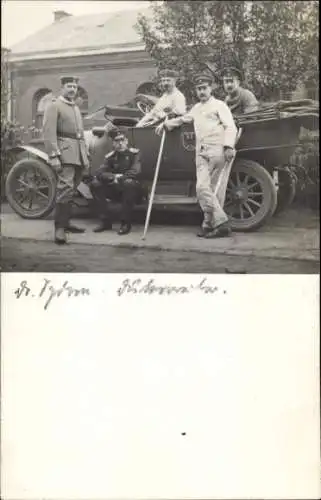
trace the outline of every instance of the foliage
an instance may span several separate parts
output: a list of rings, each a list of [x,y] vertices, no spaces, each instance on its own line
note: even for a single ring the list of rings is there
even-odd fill
[[[243,71],[247,85],[262,99],[280,98],[279,92],[281,88],[283,95],[293,91],[299,82],[307,85],[318,87],[318,1],[310,1],[237,1],[211,0],[206,1],[192,0],[151,2],[152,19],[141,15],[136,26],[145,44],[147,51],[156,62],[158,67],[174,67],[179,70],[191,96],[191,78],[194,73],[208,66],[217,76],[225,65],[234,65]]]

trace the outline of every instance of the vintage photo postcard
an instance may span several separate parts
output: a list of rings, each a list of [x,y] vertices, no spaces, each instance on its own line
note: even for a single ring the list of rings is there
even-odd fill
[[[93,1],[5,0],[1,7],[1,497],[6,500],[148,500],[276,498],[299,499],[320,497],[320,440],[319,219],[319,1]]]

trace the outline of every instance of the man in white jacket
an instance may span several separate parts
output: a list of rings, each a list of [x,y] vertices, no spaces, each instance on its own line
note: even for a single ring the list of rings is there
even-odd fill
[[[175,71],[167,69],[160,72],[159,76],[160,78],[160,85],[164,92],[155,105],[152,110],[148,113],[137,123],[137,127],[149,126],[168,116],[170,117],[182,115],[186,113],[186,100],[184,95],[180,92],[176,86],[176,83],[178,75]]]
[[[185,123],[193,123],[196,137],[196,175],[197,179],[196,192],[198,200],[204,215],[203,223],[198,237],[212,238],[228,236],[231,231],[228,218],[223,208],[224,204],[227,184],[230,171],[229,165],[235,154],[235,145],[237,130],[231,111],[223,101],[212,97],[212,78],[208,75],[203,74],[195,77],[194,82],[197,95],[199,102],[188,113],[183,116],[167,120],[157,128],[157,133],[161,132],[163,128],[170,130]]]

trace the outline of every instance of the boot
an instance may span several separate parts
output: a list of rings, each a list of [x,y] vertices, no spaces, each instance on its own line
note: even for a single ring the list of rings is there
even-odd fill
[[[201,237],[206,237],[209,233],[213,231],[213,228],[209,227],[201,227],[197,234],[197,236],[203,238]]]
[[[59,245],[66,244],[67,242],[66,236],[64,228],[55,228],[55,243]]]
[[[111,221],[107,220],[101,220],[99,224],[93,230],[93,232],[98,233],[109,230],[112,230],[112,225]]]
[[[77,234],[84,233],[85,231],[85,229],[72,224],[70,221],[71,215],[71,208],[72,208],[70,203],[68,203],[66,210],[66,222],[65,231],[71,233],[79,233]]]
[[[130,223],[125,222],[121,222],[121,225],[118,232],[119,235],[125,235],[129,233],[130,233],[132,227]]]
[[[65,244],[67,241],[66,237],[65,228],[67,226],[68,222],[68,205],[60,203],[56,203],[55,216],[55,231],[54,240],[56,244]]]
[[[230,236],[232,231],[231,230],[230,223],[228,222],[226,222],[215,228],[204,237],[208,239],[217,238],[228,237]]]

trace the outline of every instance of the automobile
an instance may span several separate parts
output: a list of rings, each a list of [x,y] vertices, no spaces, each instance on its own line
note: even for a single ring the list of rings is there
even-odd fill
[[[241,133],[236,146],[236,154],[229,180],[224,208],[230,219],[233,231],[252,231],[258,229],[274,214],[286,208],[293,199],[295,192],[295,177],[292,172],[289,160],[293,152],[298,145],[301,127],[312,130],[318,129],[318,103],[310,100],[301,101],[282,101],[261,107],[258,111],[235,117],[236,123]],[[115,125],[126,132],[130,146],[138,148],[141,152],[142,170],[142,180],[146,187],[147,196],[142,201],[140,207],[146,209],[153,180],[161,139],[155,132],[155,126],[136,127],[139,120],[155,104],[156,96],[138,95],[134,99],[134,105],[126,106],[104,106],[85,119],[86,138],[90,151],[90,173],[78,187],[78,198],[74,201],[91,210],[93,200],[88,184],[92,175],[103,162],[104,156],[112,149],[112,143],[108,135],[108,130]],[[57,178],[49,163],[42,139],[38,140],[25,145],[19,145],[13,152],[17,159],[7,176],[5,189],[7,201],[16,213],[27,219],[35,219],[47,217],[54,210]],[[166,134],[155,195],[153,203],[156,207],[173,208],[183,211],[200,210],[196,199],[195,140],[193,125],[186,124]]]

